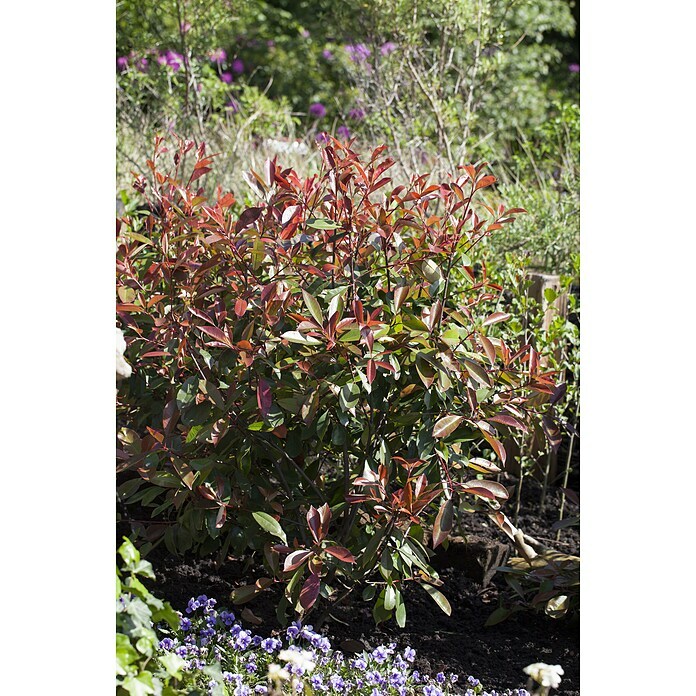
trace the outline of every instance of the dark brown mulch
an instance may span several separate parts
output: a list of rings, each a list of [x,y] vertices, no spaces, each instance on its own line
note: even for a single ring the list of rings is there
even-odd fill
[[[526,612],[519,613],[494,626],[484,627],[486,620],[498,605],[499,593],[507,586],[498,572],[486,588],[466,575],[460,562],[449,562],[447,556],[436,564],[444,585],[443,590],[452,605],[452,616],[445,616],[423,590],[416,586],[406,587],[405,593],[408,615],[406,627],[402,630],[392,623],[375,627],[371,614],[371,605],[357,597],[348,605],[334,610],[325,627],[335,647],[347,639],[360,640],[368,649],[385,642],[396,641],[402,646],[410,645],[417,650],[417,668],[430,673],[442,670],[456,672],[463,678],[470,674],[481,680],[487,689],[518,688],[525,685],[524,666],[534,662],[562,665],[566,673],[556,693],[560,696],[578,696],[580,683],[579,664],[579,618],[552,620],[541,614]],[[229,596],[234,587],[249,583],[253,575],[244,572],[241,562],[231,561],[218,568],[212,559],[173,559],[160,546],[149,555],[157,576],[153,590],[182,611],[190,597],[205,594],[218,600],[219,606],[230,605]],[[579,555],[579,530],[575,527],[563,529],[558,543],[549,528],[557,518],[560,490],[551,491],[544,511],[539,511],[540,485],[532,480],[525,483],[519,526],[528,534],[565,553]],[[273,588],[247,605],[264,623],[255,630],[266,634],[277,628]],[[473,517],[467,521],[466,533],[480,539],[509,545],[503,534],[491,524]],[[566,503],[566,516],[578,515],[577,506]]]

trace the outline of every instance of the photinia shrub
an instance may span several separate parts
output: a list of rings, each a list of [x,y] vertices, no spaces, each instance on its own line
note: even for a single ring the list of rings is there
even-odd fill
[[[393,163],[380,146],[365,159],[333,138],[322,150],[321,171],[306,179],[272,161],[245,176],[259,203],[240,210],[233,194],[218,190],[214,200],[206,200],[198,180],[211,170],[214,157],[190,141],[180,141],[172,154],[160,138],[148,166],[151,175],[134,181],[145,206],[117,220],[117,311],[134,374],[120,387],[118,464],[121,500],[151,512],[131,524],[146,543],[164,543],[171,552],[249,556],[266,570],[254,584],[236,591],[234,600],[243,603],[277,582],[286,584],[278,615],[292,608],[304,614],[320,599],[339,602],[360,585],[365,599],[375,599],[374,616],[378,622],[393,617],[404,626],[403,582],[416,581],[447,613],[451,610],[428,559],[427,543],[438,546],[466,513],[487,514],[512,537],[517,532],[500,509],[509,492],[495,477],[506,466],[505,433],[535,428],[554,391],[553,373],[546,372],[531,345],[513,346],[495,334],[509,315],[496,309],[502,290],[470,256],[482,239],[512,222],[519,209],[492,208],[479,201],[479,192],[496,182],[482,164],[460,167],[455,178],[438,184],[418,175],[406,186],[393,187],[388,172]]]

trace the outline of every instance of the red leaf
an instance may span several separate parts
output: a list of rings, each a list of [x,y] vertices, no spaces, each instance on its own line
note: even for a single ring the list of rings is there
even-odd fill
[[[394,301],[395,311],[398,312],[408,295],[410,287],[405,285],[404,286],[400,286],[394,289]]]
[[[524,432],[528,432],[527,426],[516,418],[505,414],[500,413],[493,416],[489,417],[489,420],[500,423],[507,426],[520,430]]]
[[[484,320],[482,325],[486,326],[505,321],[510,318],[511,315],[508,313],[499,312],[495,312],[490,315]]]
[[[247,301],[241,298],[238,298],[235,303],[234,311],[237,317],[241,318],[245,313],[248,306]]]
[[[367,376],[368,383],[370,384],[374,381],[376,374],[376,364],[374,360],[368,360],[366,372]]]
[[[479,333],[479,339],[486,355],[488,358],[490,363],[493,365],[495,364],[496,356],[495,348],[490,340],[486,337]]]
[[[263,416],[267,416],[272,404],[272,395],[271,384],[263,378],[261,378],[258,383],[257,392],[257,402],[260,410]]]
[[[340,546],[329,546],[323,550],[338,559],[344,562],[349,563],[355,563],[355,559],[353,555],[349,550],[344,547]]]
[[[226,345],[232,349],[233,345],[225,333],[219,329],[215,327],[208,327],[200,326],[199,329],[213,338],[217,341]]]
[[[433,548],[438,546],[448,537],[453,525],[453,500],[450,498],[442,503],[435,521],[433,528],[432,538]]]
[[[320,589],[320,580],[319,575],[311,574],[304,583],[300,595],[300,605],[306,610],[312,607],[318,597]]]
[[[496,182],[496,177],[488,175],[482,178],[476,183],[475,190],[480,190],[478,189],[484,188],[491,185]]]
[[[313,552],[305,549],[301,549],[290,553],[285,560],[283,568],[284,572],[289,572],[295,570],[301,566]]]
[[[552,451],[556,452],[560,446],[562,439],[560,429],[553,419],[547,415],[542,418],[542,428],[552,448]]]
[[[489,499],[494,499],[498,498],[507,500],[509,496],[507,489],[501,484],[495,481],[481,480],[472,480],[462,484],[461,488],[466,492]]]
[[[260,207],[251,207],[243,211],[238,220],[235,226],[235,232],[238,233],[255,222],[261,214],[262,210]]]
[[[320,543],[322,539],[321,534],[321,518],[318,510],[312,505],[307,513],[306,517],[309,529],[316,543]]]
[[[500,512],[496,512],[489,515],[490,519],[494,521],[509,537],[510,539],[515,540],[515,535],[518,531],[514,525],[510,521],[504,513]]]
[[[321,530],[321,539],[325,538],[328,533],[330,521],[332,516],[330,508],[328,504],[324,503],[318,510],[320,518]]]

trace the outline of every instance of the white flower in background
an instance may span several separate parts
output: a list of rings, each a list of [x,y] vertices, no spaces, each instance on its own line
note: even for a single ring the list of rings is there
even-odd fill
[[[282,668],[277,664],[273,663],[268,665],[268,677],[272,682],[287,681],[290,679],[291,675],[286,669]]]
[[[560,665],[548,665],[544,663],[535,663],[525,667],[523,671],[544,688],[542,693],[548,693],[548,689],[552,688],[556,689],[560,685],[561,677],[565,672]]]
[[[298,141],[287,141],[272,139],[267,139],[264,144],[273,152],[285,154],[294,154],[303,155],[309,152],[308,146],[304,142]]]
[[[124,353],[126,349],[126,344],[125,339],[121,330],[116,327],[116,380],[126,379],[130,377],[132,373],[132,367],[127,362],[124,357]]]
[[[280,652],[278,658],[288,663],[289,663],[307,673],[312,671],[315,667],[315,663],[313,660],[313,656],[310,652],[304,651],[287,649]]]

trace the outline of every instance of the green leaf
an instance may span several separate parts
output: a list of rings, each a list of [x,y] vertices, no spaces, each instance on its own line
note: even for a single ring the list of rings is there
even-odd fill
[[[181,671],[186,662],[184,659],[174,653],[166,653],[166,654],[159,656],[159,660],[169,675],[177,679],[181,679],[182,677]]]
[[[318,301],[308,292],[302,287],[302,294],[306,305],[309,310],[311,315],[319,325],[323,325],[323,318],[321,308]]]
[[[281,338],[286,340],[292,343],[297,343],[303,345],[321,345],[323,342],[313,337],[303,335],[303,334],[298,331],[289,331],[282,334]]]
[[[203,425],[195,425],[190,428],[185,441],[186,444],[189,444],[195,440],[204,427]]]
[[[146,671],[137,675],[137,677],[129,677],[124,680],[122,687],[132,695],[130,696],[145,696],[155,693],[151,673]]]
[[[482,386],[491,387],[491,382],[488,373],[484,367],[474,361],[467,358],[464,358],[463,360],[471,377]]]
[[[122,674],[127,674],[127,666],[139,659],[139,654],[131,644],[128,636],[122,633],[116,633],[116,649],[117,665],[121,667],[122,671]]]
[[[310,228],[322,230],[328,230],[340,228],[341,226],[340,224],[333,221],[327,219],[315,218],[308,218],[306,224]]]
[[[406,605],[402,602],[397,605],[395,615],[396,620],[397,624],[400,628],[404,628],[406,623]]]
[[[459,425],[464,421],[464,416],[450,415],[440,418],[436,423],[432,432],[433,437],[438,438],[443,438],[454,432]]]
[[[188,406],[193,402],[198,391],[200,379],[194,376],[188,378],[181,387],[177,393],[176,400],[177,405],[180,410]]]
[[[280,539],[287,545],[287,538],[285,533],[277,520],[267,513],[259,511],[252,512],[253,519],[266,531]]]
[[[390,583],[385,589],[384,604],[384,608],[389,611],[393,610],[396,605],[396,595],[395,588]]]
[[[118,550],[125,564],[132,567],[138,562],[140,561],[140,554],[130,540],[124,537],[124,543],[120,546]]]
[[[378,624],[391,618],[392,612],[388,610],[384,607],[384,601],[385,591],[383,590],[378,597],[373,608],[373,617],[376,624]]]
[[[438,605],[447,616],[451,615],[451,606],[449,602],[445,596],[434,587],[428,584],[425,583],[421,584],[431,597]]]
[[[342,387],[339,393],[339,403],[343,411],[349,411],[355,408],[359,400],[360,394],[360,387],[355,383],[349,383]]]
[[[511,613],[511,610],[504,607],[499,607],[491,614],[487,620],[484,625],[487,626],[492,626],[497,624],[503,621],[509,617]]]

